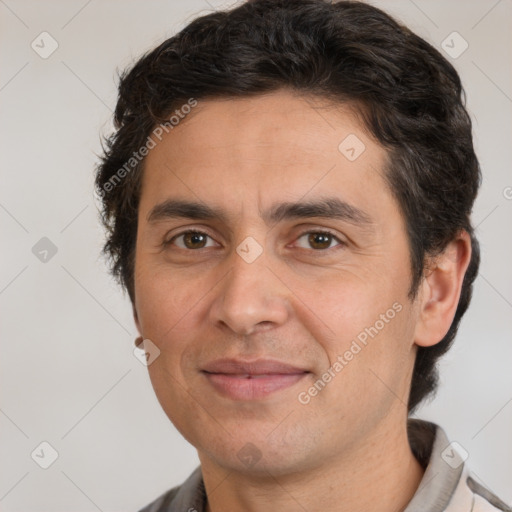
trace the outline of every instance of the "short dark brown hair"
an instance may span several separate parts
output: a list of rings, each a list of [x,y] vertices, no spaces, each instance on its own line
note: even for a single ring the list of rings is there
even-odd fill
[[[174,110],[190,100],[252,96],[287,88],[301,93],[355,106],[369,131],[387,151],[386,179],[406,221],[413,278],[408,296],[413,300],[424,275],[427,258],[440,253],[462,229],[471,236],[472,253],[455,316],[447,335],[433,347],[418,347],[408,405],[412,412],[422,400],[436,389],[438,377],[436,361],[450,346],[469,303],[479,264],[479,248],[469,217],[481,180],[479,164],[473,148],[471,121],[466,109],[464,92],[457,71],[436,49],[379,9],[361,2],[343,1],[332,4],[322,0],[259,0],[245,3],[229,11],[216,12],[197,18],[181,31],[144,56],[120,77],[119,95],[114,117],[116,131],[105,140],[103,157],[97,169],[96,188],[102,199],[102,220],[108,232],[104,252],[110,258],[112,271],[134,300],[134,261],[141,178],[144,160],[132,156],[144,145],[157,124],[166,122]]]

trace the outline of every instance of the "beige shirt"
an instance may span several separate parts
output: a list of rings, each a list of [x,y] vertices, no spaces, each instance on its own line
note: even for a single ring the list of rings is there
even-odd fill
[[[425,469],[425,473],[415,494],[403,512],[492,512],[501,511],[512,512],[512,508],[508,506],[475,480],[464,462],[464,452],[453,443],[449,442],[443,430],[434,424],[419,420],[409,420],[408,431],[411,448],[415,456]],[[200,467],[198,467],[182,485],[171,489],[139,512],[205,512],[206,495]]]

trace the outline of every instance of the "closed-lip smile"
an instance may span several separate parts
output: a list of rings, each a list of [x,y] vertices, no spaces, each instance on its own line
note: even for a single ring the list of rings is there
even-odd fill
[[[202,367],[202,372],[216,391],[225,397],[235,400],[260,400],[271,394],[289,387],[301,380],[310,372],[303,368],[276,360],[268,359],[261,359],[249,361],[225,358],[212,361]]]

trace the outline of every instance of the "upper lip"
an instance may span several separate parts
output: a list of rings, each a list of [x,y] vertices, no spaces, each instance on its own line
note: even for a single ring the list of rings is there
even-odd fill
[[[303,368],[279,361],[270,359],[261,359],[250,361],[245,361],[238,359],[231,359],[226,358],[215,360],[205,365],[202,369],[204,372],[222,374],[245,375],[286,374],[290,374],[307,373],[308,371]]]

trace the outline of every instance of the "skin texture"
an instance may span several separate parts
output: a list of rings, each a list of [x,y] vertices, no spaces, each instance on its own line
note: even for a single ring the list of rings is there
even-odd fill
[[[435,345],[449,329],[458,301],[462,280],[470,258],[470,241],[464,231],[431,263],[415,301],[408,300],[411,277],[408,242],[402,215],[383,178],[387,152],[370,137],[351,109],[284,90],[251,98],[200,101],[191,114],[161,140],[146,158],[139,212],[136,252],[134,317],[141,335],[156,345],[161,354],[147,369],[162,408],[184,437],[198,449],[211,511],[309,510],[402,511],[419,485],[423,472],[410,450],[406,436],[407,400],[417,345]],[[208,362],[225,357],[247,360],[270,359],[281,361],[308,371],[296,384],[257,400],[234,400],[218,393],[201,370]],[[290,218],[267,224],[263,213],[282,202],[309,202],[335,197],[365,212],[369,222],[362,224],[338,218]],[[402,307],[306,405],[297,400],[347,351],[360,333],[375,324],[394,304]],[[164,218],[148,221],[152,208],[168,199],[195,201],[224,211],[225,219]],[[352,162],[337,147],[351,133],[364,143],[365,151]],[[264,251],[250,264],[235,249],[250,235]],[[206,246],[187,244],[186,237],[176,237],[189,229],[206,233]],[[308,234],[320,230],[332,232],[323,249]],[[248,452],[255,457],[250,465],[238,454]]]

